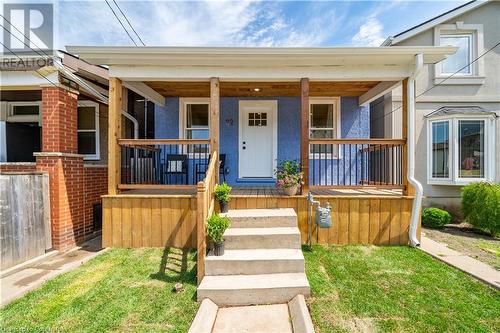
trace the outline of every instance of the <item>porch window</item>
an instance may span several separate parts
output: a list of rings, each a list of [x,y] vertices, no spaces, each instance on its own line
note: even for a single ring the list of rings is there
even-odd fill
[[[473,181],[492,180],[494,172],[494,118],[490,117],[477,118],[458,116],[449,118],[429,121],[429,130],[428,157],[429,163],[428,182],[431,184],[463,185]]]
[[[440,45],[445,46],[455,46],[459,48],[456,53],[447,57],[446,59],[442,61],[441,74],[452,74],[456,73],[460,75],[472,75],[472,66],[467,65],[471,62],[473,49],[472,48],[472,40],[473,42],[472,34],[451,34],[447,35],[440,35]]]
[[[84,155],[84,158],[90,160],[97,160],[100,158],[99,147],[99,107],[97,103],[88,101],[80,101],[78,104],[78,127],[77,131],[78,139],[78,153]]]
[[[340,100],[337,98],[310,98],[310,139],[335,139],[339,137],[340,127],[340,109],[339,105]],[[326,145],[322,147],[319,145],[313,145],[311,153],[320,153],[320,148],[322,153],[334,153],[335,147],[331,145]]]
[[[41,124],[40,112],[40,108],[41,102],[8,102],[8,110],[7,122],[36,122]]]
[[[180,119],[181,137],[187,139],[209,139],[209,103],[208,99],[202,99],[194,98],[192,99],[183,99],[181,102],[181,110]]]

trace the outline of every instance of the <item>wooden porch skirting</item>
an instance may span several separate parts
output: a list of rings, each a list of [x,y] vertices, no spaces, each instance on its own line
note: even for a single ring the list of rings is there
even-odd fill
[[[197,209],[196,196],[188,195],[116,195],[103,197],[103,247],[163,247],[196,248],[196,213]],[[413,198],[400,196],[374,196],[367,195],[357,196],[349,195],[337,196],[316,196],[323,206],[329,201],[333,209],[332,214],[333,226],[327,229],[316,228],[313,224],[313,242],[323,244],[364,244],[387,245],[405,245],[409,243],[408,234]],[[235,195],[230,202],[230,209],[273,208],[293,208],[297,213],[303,243],[307,242],[308,204],[305,197]],[[420,226],[417,234],[420,235]]]

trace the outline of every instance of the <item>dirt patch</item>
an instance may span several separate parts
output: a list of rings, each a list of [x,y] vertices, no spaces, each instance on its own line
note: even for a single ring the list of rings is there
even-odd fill
[[[370,318],[361,318],[353,317],[355,318],[351,318],[348,320],[342,320],[342,323],[345,328],[350,332],[368,333],[375,332],[375,328],[374,321]]]
[[[492,266],[496,269],[500,271],[500,239],[495,238],[483,234],[479,234],[467,229],[462,230],[455,228],[448,228],[446,227],[442,229],[434,229],[424,228],[423,231],[426,236],[434,240],[448,245],[448,247],[452,249],[474,258]]]

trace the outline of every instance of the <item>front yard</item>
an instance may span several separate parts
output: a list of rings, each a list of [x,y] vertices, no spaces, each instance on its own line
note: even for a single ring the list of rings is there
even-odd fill
[[[305,250],[307,275],[310,283],[312,296],[309,301],[312,317],[318,332],[371,332],[375,331],[394,332],[497,332],[500,327],[500,292],[486,286],[463,273],[433,259],[419,250],[407,247],[385,247],[363,246],[329,247],[315,246],[312,253]]]
[[[186,332],[198,308],[194,298],[196,290],[195,251],[190,252],[173,249],[163,251],[162,249],[114,249],[95,258],[76,270],[60,276],[48,282],[39,289],[12,303],[0,310],[2,321],[1,327],[9,332],[180,332]],[[184,290],[179,293],[172,293],[176,282],[183,282]]]
[[[500,326],[500,293],[437,261],[417,250],[405,247],[337,246],[326,247],[314,246],[314,252],[305,251],[307,273],[312,289],[312,296],[309,301],[312,317],[318,332],[369,332],[373,331],[402,332],[496,332]],[[151,249],[115,249],[101,255],[76,270],[58,277],[31,293],[0,310],[2,328],[8,331],[37,332],[186,332],[196,312],[198,306],[195,300],[195,253],[190,251]],[[176,282],[183,282],[184,290],[179,293],[171,292]]]

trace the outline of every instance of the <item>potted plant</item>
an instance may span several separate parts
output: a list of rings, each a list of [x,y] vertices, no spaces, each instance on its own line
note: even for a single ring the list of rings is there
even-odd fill
[[[230,195],[232,188],[228,184],[224,182],[224,183],[215,185],[214,194],[217,201],[219,202],[220,208],[221,213],[227,213],[228,211],[228,204],[230,199]]]
[[[301,171],[301,167],[299,162],[295,160],[285,160],[280,162],[275,173],[277,179],[276,186],[283,189],[286,195],[291,196],[295,195],[298,191],[300,187],[303,183],[303,174]]]
[[[207,233],[210,238],[214,244],[214,252],[215,256],[220,256],[224,254],[224,241],[223,236],[226,230],[230,225],[230,221],[228,217],[217,215],[219,214],[213,213],[207,220]]]

